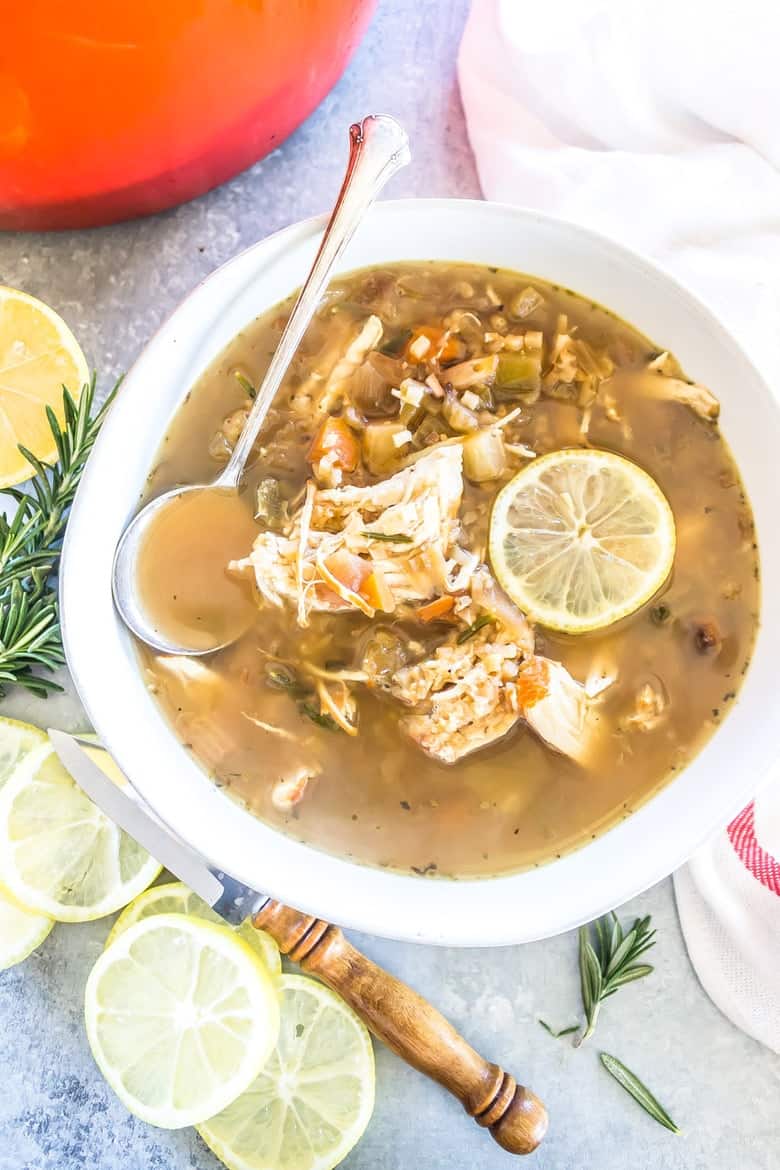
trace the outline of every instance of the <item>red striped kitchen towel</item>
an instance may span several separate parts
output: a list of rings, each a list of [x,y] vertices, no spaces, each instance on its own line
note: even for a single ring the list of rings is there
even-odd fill
[[[675,890],[680,918],[689,955],[705,990],[725,1015],[750,1035],[780,1054],[780,786],[775,782],[733,820],[730,825],[675,875]]]

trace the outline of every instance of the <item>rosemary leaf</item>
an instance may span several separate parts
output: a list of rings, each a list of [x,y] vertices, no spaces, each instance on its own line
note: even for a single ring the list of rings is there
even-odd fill
[[[579,1029],[579,1025],[575,1024],[556,1031],[544,1020],[538,1017],[538,1023],[554,1038],[560,1038],[578,1031]]]
[[[256,397],[257,391],[249,379],[240,371],[235,371],[234,376],[250,399],[254,399]]]
[[[680,1134],[681,1131],[664,1108],[644,1084],[617,1058],[605,1052],[600,1052],[601,1063],[610,1074],[637,1102],[644,1110],[660,1124],[675,1134]]]
[[[308,702],[301,702],[300,707],[301,713],[307,716],[315,724],[328,730],[334,731],[338,732],[342,730],[336,722],[330,715],[320,713],[312,703]]]
[[[610,980],[611,988],[604,996],[612,994],[625,984],[646,976],[650,974],[655,969],[650,965],[645,964],[641,965],[637,965],[626,968],[623,972],[616,975]]]
[[[412,543],[413,538],[405,534],[397,533],[385,533],[366,530],[361,533],[362,536],[381,542],[405,544]]]
[[[487,625],[493,623],[495,619],[489,615],[483,614],[471,625],[461,632],[456,639],[457,644],[462,644],[473,637],[483,628]]]
[[[23,687],[39,697],[62,688],[39,673],[53,671],[64,662],[56,591],[52,579],[58,567],[62,538],[70,507],[87,460],[119,382],[94,416],[90,415],[95,393],[95,375],[84,388],[77,404],[66,388],[62,388],[64,421],[61,425],[51,407],[47,407],[46,413],[58,456],[52,465],[46,465],[21,444],[19,449],[36,474],[23,490],[14,487],[8,491],[17,506],[11,519],[0,515],[0,698],[9,684]]]

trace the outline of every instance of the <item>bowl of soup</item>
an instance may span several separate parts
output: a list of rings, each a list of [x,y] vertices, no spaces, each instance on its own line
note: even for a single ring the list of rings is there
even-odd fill
[[[668,874],[744,805],[774,771],[778,625],[760,601],[780,579],[780,555],[769,538],[779,496],[774,465],[780,426],[777,404],[747,357],[705,307],[654,265],[592,232],[524,209],[468,201],[408,200],[375,206],[350,245],[263,426],[240,495],[195,509],[185,494],[144,550],[137,586],[167,632],[235,637],[227,648],[201,658],[161,655],[133,642],[111,606],[111,563],[118,538],[139,503],[172,486],[213,479],[229,456],[323,230],[321,219],[294,225],[244,252],[205,280],[169,319],[132,368],[91,458],[70,519],[62,576],[63,625],[70,668],[89,716],[142,799],[192,847],[248,884],[306,910],[376,934],[457,945],[493,945],[542,937],[596,916]]]

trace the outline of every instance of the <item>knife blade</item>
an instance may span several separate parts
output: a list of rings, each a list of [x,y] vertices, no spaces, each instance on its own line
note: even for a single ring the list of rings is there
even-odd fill
[[[236,925],[259,910],[268,900],[267,896],[239,882],[223,870],[212,868],[206,860],[182,841],[136,797],[129,797],[104,773],[73,736],[56,729],[49,729],[48,734],[58,758],[76,783],[102,812],[196,893],[218,914],[231,924]]]

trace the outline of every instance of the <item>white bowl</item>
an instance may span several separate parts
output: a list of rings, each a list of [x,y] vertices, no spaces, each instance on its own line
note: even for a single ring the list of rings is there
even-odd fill
[[[241,880],[296,907],[374,934],[423,942],[471,946],[518,943],[563,931],[612,908],[669,874],[746,803],[774,770],[780,711],[780,618],[776,607],[766,607],[753,661],[734,707],[702,752],[680,775],[628,819],[573,854],[535,870],[501,878],[470,880],[425,879],[361,866],[297,842],[257,820],[217,789],[177,740],[143,682],[130,637],[113,610],[110,583],[113,552],[122,529],[137,506],[158,442],[194,380],[240,329],[299,285],[313,258],[324,220],[316,219],[291,226],[242,253],[201,283],[153,338],[129,374],[90,458],[68,526],[61,589],[63,626],[69,666],[93,726],[143,798],[191,846]],[[747,357],[707,309],[660,269],[607,239],[577,226],[516,207],[457,200],[407,200],[376,205],[346,252],[343,269],[406,259],[464,260],[517,269],[569,287],[604,304],[679,357],[687,373],[710,387],[722,402],[722,426],[742,472],[757,518],[765,597],[780,597],[780,541],[774,539],[779,507],[780,409]]]

